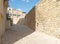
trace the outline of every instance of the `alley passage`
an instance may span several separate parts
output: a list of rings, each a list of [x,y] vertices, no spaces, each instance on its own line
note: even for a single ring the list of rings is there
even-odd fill
[[[7,30],[2,40],[3,42],[3,44],[60,44],[60,40],[57,38],[52,37],[47,35],[43,33],[32,30],[27,27],[23,25],[16,25],[12,26],[10,30]]]

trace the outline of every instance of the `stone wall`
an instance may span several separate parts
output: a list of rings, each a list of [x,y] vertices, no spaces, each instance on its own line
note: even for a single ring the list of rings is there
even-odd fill
[[[1,42],[2,38],[1,38],[3,35],[5,31],[6,26],[5,28],[6,24],[6,8],[4,8],[4,0],[0,0],[0,44],[3,44]]]
[[[30,28],[40,32],[48,33],[47,34],[55,36],[60,37],[60,1],[58,0],[42,0],[37,4],[36,5],[29,13],[28,13],[26,17],[27,23],[26,23],[29,28],[30,26]]]
[[[59,37],[60,35],[60,1],[54,0],[47,0],[44,2],[38,3],[36,6],[36,30],[40,32],[42,32],[53,35]]]
[[[3,0],[3,4],[4,10],[5,16],[4,14],[5,18],[5,29],[9,29],[9,21],[7,19],[8,13],[7,13],[8,1],[10,0]]]
[[[31,11],[27,14],[25,18],[26,20],[26,25],[30,28],[34,30],[35,30],[35,7],[33,7]]]
[[[1,44],[1,37],[3,34],[5,30],[5,14],[3,4],[3,0],[0,0],[0,44]]]

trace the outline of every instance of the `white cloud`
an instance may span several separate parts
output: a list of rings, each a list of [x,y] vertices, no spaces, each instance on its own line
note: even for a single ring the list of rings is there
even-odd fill
[[[22,11],[21,9],[17,9],[17,10]]]
[[[22,1],[29,2],[30,2],[30,0],[24,0]]]

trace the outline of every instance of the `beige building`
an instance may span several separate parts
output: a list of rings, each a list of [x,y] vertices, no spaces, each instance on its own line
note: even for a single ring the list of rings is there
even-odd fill
[[[0,0],[0,44],[2,44],[1,41],[2,38],[1,38],[5,31],[5,30],[6,26],[5,28],[6,24],[6,10],[8,2],[7,0]]]
[[[9,15],[13,22],[13,24],[24,24],[25,20],[25,17],[26,13],[21,10],[14,9],[12,8],[8,8],[8,11]]]
[[[27,22],[26,24],[27,24],[28,27],[30,27],[32,29],[36,30],[36,31],[43,32],[49,34],[49,35],[54,35],[54,36],[60,37],[60,0],[41,0],[38,4],[35,5],[35,7],[28,13],[28,15],[26,16],[26,22]],[[35,9],[34,9],[35,8]],[[34,17],[35,16],[35,17]],[[35,28],[35,29],[34,28]]]

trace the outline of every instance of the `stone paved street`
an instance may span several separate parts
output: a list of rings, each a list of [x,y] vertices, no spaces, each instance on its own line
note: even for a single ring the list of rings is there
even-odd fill
[[[45,34],[40,32],[34,31],[25,26],[21,25],[22,26],[18,25],[13,25],[15,26],[12,26],[10,30],[6,31],[6,32],[3,39],[3,44],[60,44],[60,39],[50,36],[49,36]]]

